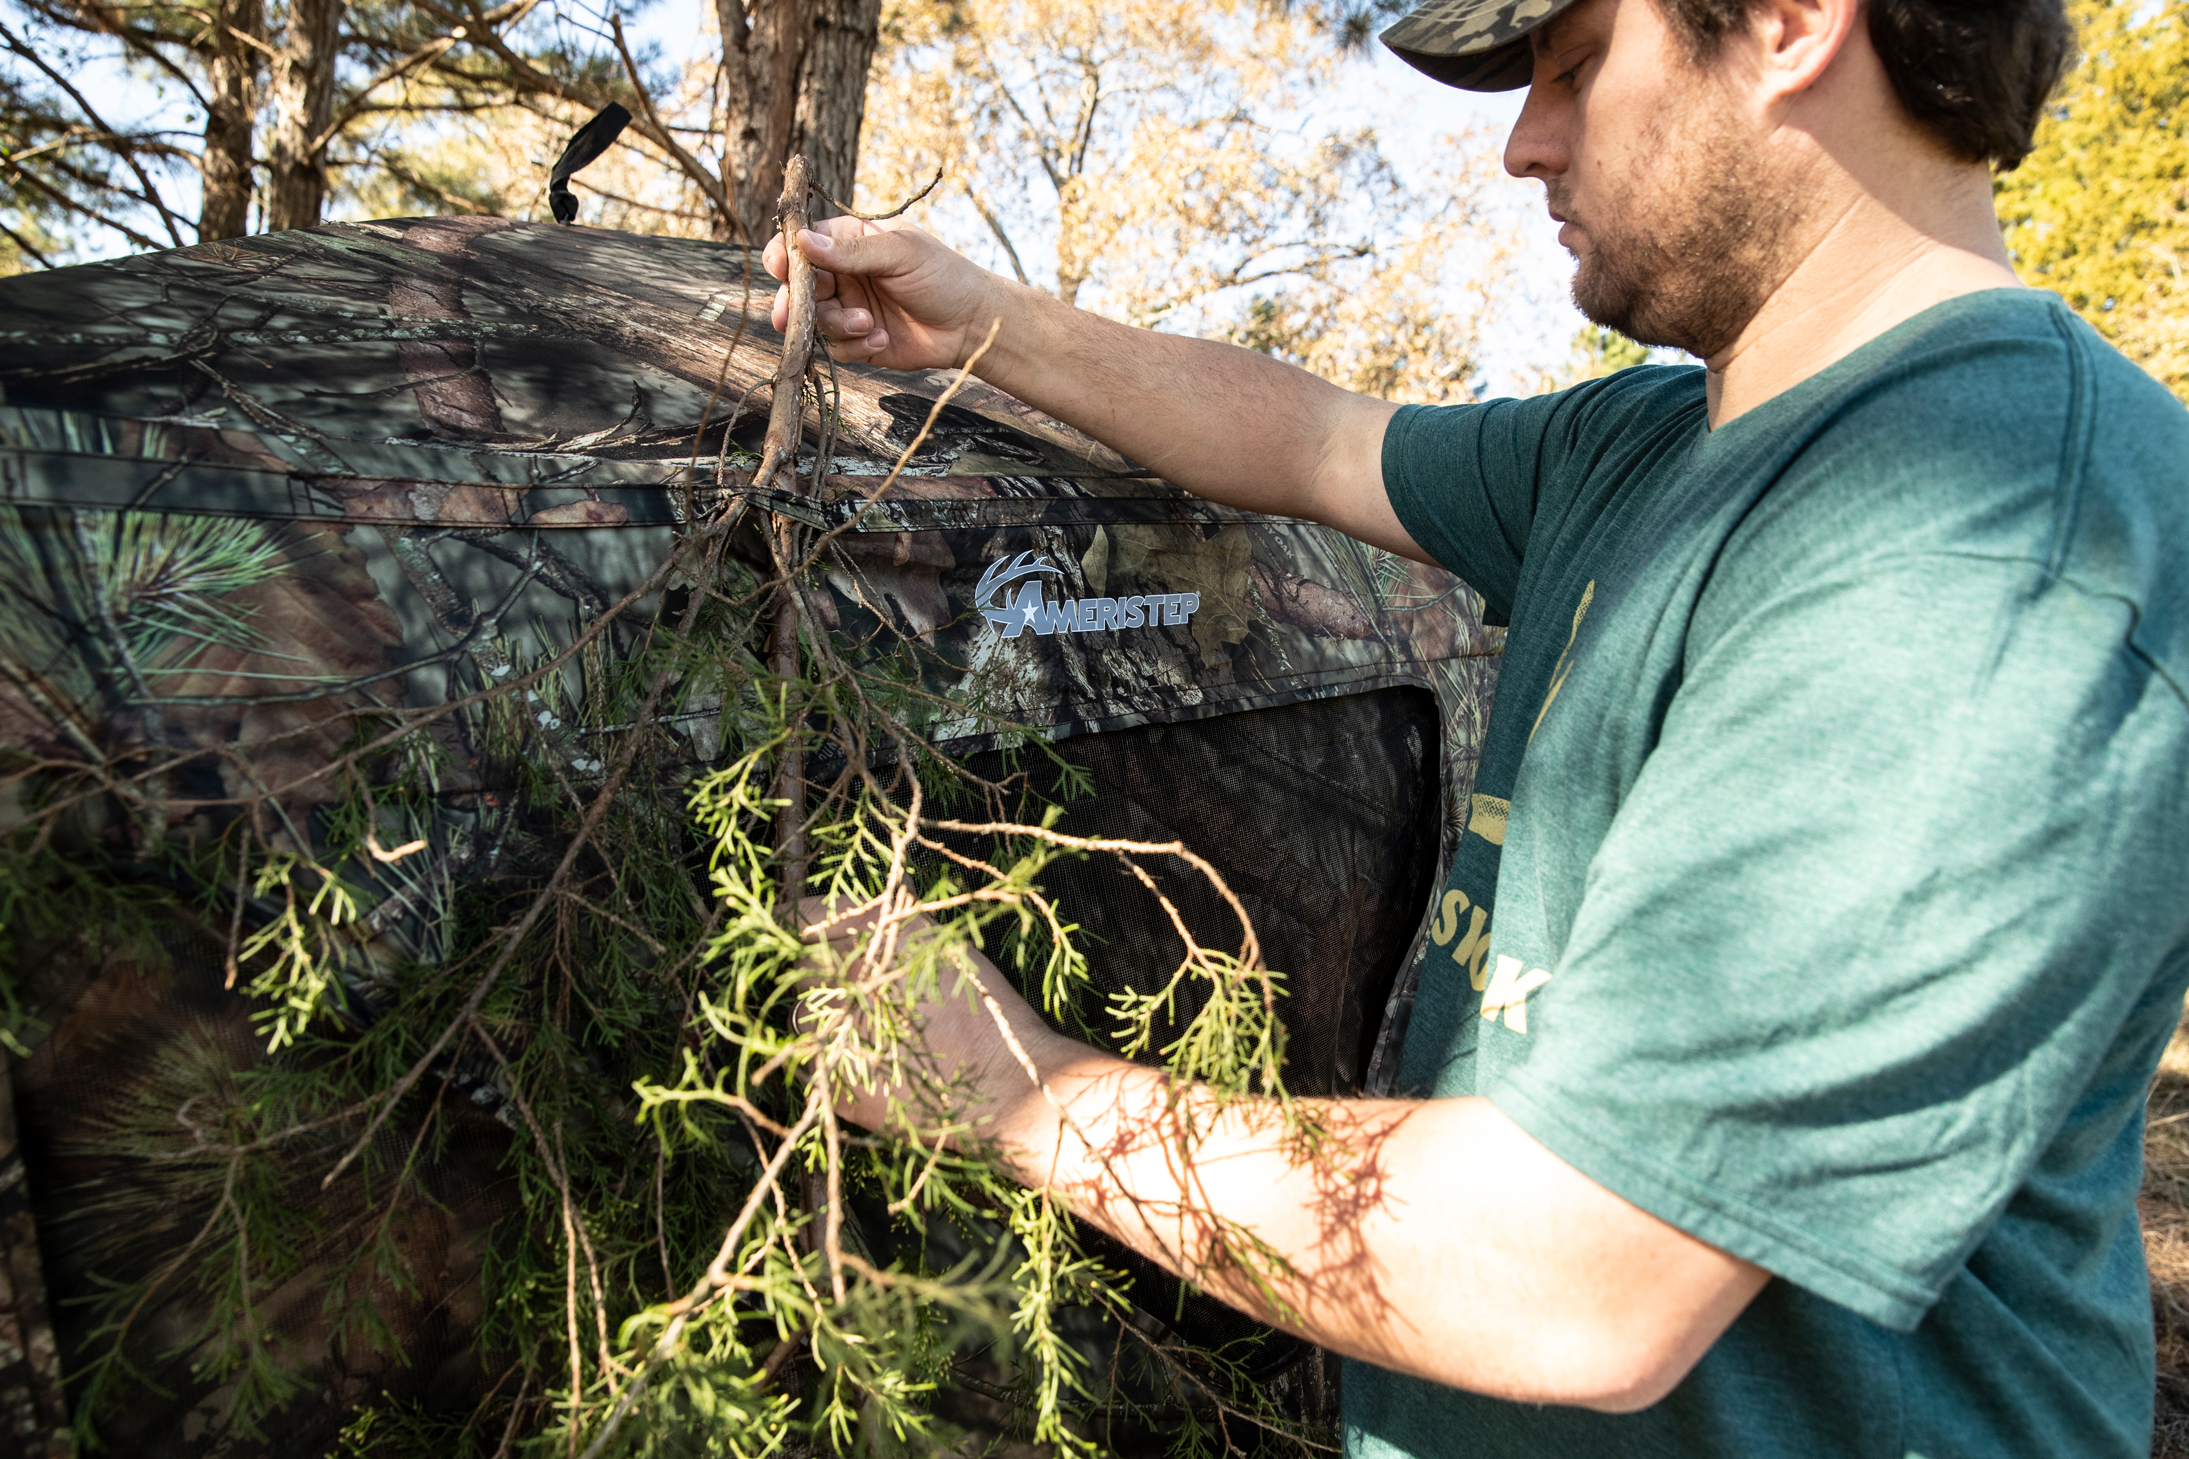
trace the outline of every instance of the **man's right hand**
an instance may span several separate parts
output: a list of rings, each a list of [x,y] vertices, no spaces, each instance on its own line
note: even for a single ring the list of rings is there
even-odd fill
[[[817,329],[835,360],[905,370],[959,367],[985,335],[989,325],[1006,311],[1008,284],[902,219],[876,223],[844,215],[798,235],[798,247],[815,268]],[[764,249],[763,264],[777,280],[787,280],[790,263],[782,233],[775,234]],[[777,289],[771,317],[778,331],[787,325],[788,287]]]

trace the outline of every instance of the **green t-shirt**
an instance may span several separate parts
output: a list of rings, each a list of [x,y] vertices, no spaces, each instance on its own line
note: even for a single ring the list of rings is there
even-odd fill
[[[2147,1455],[2155,1357],[2138,1221],[2143,1096],[2189,979],[2189,413],[2046,293],[2001,289],[1938,305],[1721,430],[1708,431],[1700,370],[1640,367],[1548,397],[1396,414],[1382,449],[1389,498],[1423,549],[1475,586],[1512,627],[1467,826],[1437,912],[1400,1078],[1409,1093],[1486,1096],[1541,1143],[1604,1187],[1776,1277],[1670,1397],[1631,1417],[1495,1401],[1353,1363],[1343,1379],[1349,1453],[1532,1459]]]

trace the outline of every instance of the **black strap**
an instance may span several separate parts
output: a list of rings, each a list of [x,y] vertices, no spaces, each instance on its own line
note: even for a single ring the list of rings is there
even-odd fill
[[[631,114],[620,104],[610,103],[590,119],[572,138],[551,171],[548,184],[549,199],[555,221],[565,224],[573,223],[578,211],[578,202],[567,186],[570,177],[603,155],[631,120]]]

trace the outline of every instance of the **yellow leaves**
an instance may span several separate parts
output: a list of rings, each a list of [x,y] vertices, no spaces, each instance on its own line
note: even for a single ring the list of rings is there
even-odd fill
[[[952,186],[984,230],[1028,278],[1073,301],[1092,282],[1107,313],[1138,318],[1163,310],[1181,291],[1167,279],[1194,248],[1216,236],[1208,217],[1229,207],[1235,222],[1256,212],[1273,160],[1261,119],[1290,105],[1333,64],[1304,24],[1235,0],[1192,6],[1136,0],[1090,5],[1043,0],[967,0],[948,7],[906,3],[892,9],[883,29],[901,42],[870,88],[861,189],[871,199],[908,194],[912,171],[947,158]]]
[[[2034,151],[2018,170],[2000,177],[1995,190],[2005,236],[2024,280],[2054,290],[2116,345],[2178,394],[2189,399],[2189,286],[2183,275],[2189,256],[2189,0],[2078,0],[2074,7],[2084,56],[2050,106]]]
[[[1515,282],[1516,239],[1488,203],[1484,181],[1499,177],[1498,140],[1485,130],[1440,137],[1434,163],[1414,189],[1393,188],[1377,203],[1375,248],[1356,259],[1339,259],[1258,298],[1222,332],[1226,338],[1290,361],[1351,390],[1391,400],[1433,405],[1473,400],[1470,382],[1479,373],[1478,344]]]
[[[1319,126],[1311,110],[1338,82],[1344,59],[1306,17],[1239,0],[1184,6],[1169,0],[1112,0],[1100,5],[1044,0],[895,0],[883,27],[896,46],[878,65],[870,90],[861,169],[862,206],[904,197],[940,159],[947,162],[946,196],[920,211],[919,222],[973,255],[1079,305],[1134,324],[1219,335],[1296,362],[1355,390],[1429,402],[1463,398],[1476,369],[1474,341],[1509,248],[1475,206],[1480,179],[1497,173],[1488,138],[1450,139],[1457,163],[1411,187],[1386,160],[1373,131]]]

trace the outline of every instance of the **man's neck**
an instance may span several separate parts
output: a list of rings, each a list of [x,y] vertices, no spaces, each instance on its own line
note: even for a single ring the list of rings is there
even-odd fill
[[[1900,199],[1855,190],[1823,216],[1796,265],[1731,345],[1706,360],[1708,415],[1713,430],[1807,379],[1898,324],[1952,297],[1987,289],[2019,287],[1993,214],[1988,173],[1981,167],[1954,168],[1945,187],[1910,188]]]

